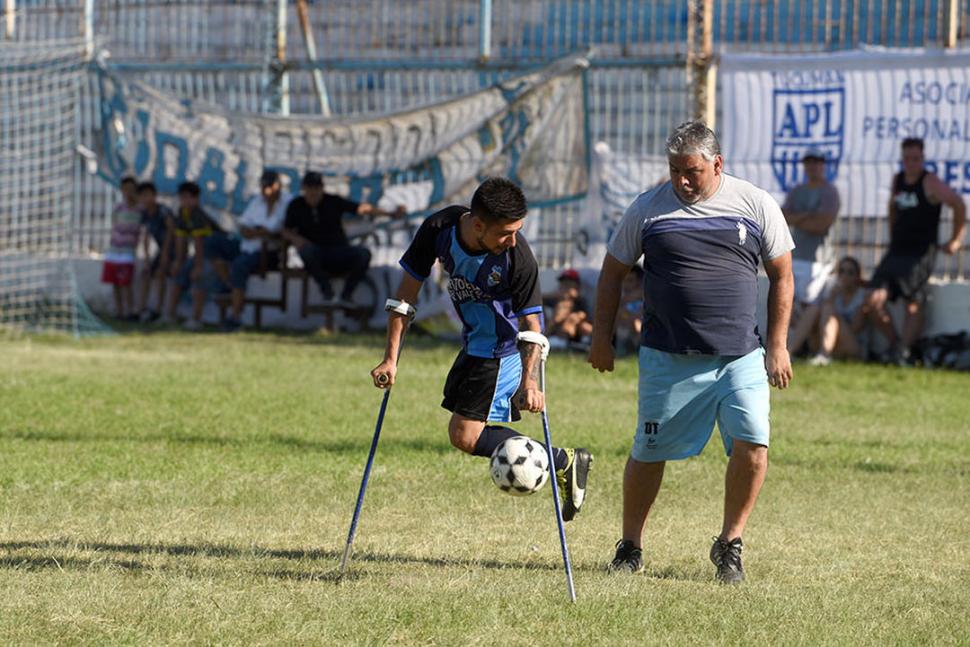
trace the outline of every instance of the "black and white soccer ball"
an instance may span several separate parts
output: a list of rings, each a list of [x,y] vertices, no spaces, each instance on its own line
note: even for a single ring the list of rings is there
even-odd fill
[[[544,446],[526,436],[516,436],[506,440],[494,450],[490,462],[490,473],[493,481],[502,491],[515,496],[526,496],[538,491],[545,483],[549,475],[548,457]]]

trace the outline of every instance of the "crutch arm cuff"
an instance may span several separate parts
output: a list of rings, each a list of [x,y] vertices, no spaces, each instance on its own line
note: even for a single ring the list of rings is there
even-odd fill
[[[417,310],[410,304],[404,301],[388,298],[385,304],[385,311],[389,312],[393,312],[401,315],[406,316],[410,319],[414,319]]]
[[[540,349],[540,356],[541,360],[545,361],[549,355],[550,345],[549,341],[542,333],[534,331],[520,331],[517,336],[517,341],[539,345]]]

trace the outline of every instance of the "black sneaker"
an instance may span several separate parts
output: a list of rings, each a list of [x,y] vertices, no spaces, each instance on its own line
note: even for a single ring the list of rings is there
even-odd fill
[[[643,568],[642,552],[641,548],[637,548],[631,540],[621,540],[617,542],[615,555],[607,570],[612,573],[628,573],[632,574],[641,572]]]
[[[562,501],[562,514],[564,522],[572,520],[581,508],[585,500],[585,492],[587,484],[588,475],[593,458],[590,452],[584,448],[565,448],[568,458],[567,466],[563,469],[555,471]]]
[[[716,579],[723,583],[730,584],[737,584],[743,582],[745,578],[741,556],[743,544],[740,536],[728,542],[716,536],[710,552],[710,559],[717,568]]]

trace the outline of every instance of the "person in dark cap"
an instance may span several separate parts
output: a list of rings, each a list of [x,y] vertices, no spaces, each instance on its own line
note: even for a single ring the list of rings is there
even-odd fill
[[[279,173],[267,168],[260,177],[260,195],[252,199],[239,219],[239,232],[242,238],[238,245],[218,250],[213,260],[213,266],[223,282],[231,287],[231,313],[223,323],[224,328],[231,331],[241,327],[241,316],[248,278],[259,270],[264,246],[267,252],[266,267],[279,267],[281,242],[280,237],[288,201],[283,194]]]
[[[343,214],[348,213],[371,217],[386,215],[398,217],[405,215],[405,208],[399,205],[393,213],[388,213],[367,202],[358,203],[335,195],[325,193],[323,177],[319,172],[308,171],[301,181],[301,194],[290,203],[286,211],[283,235],[297,250],[307,271],[319,286],[325,303],[349,307],[353,305],[352,296],[355,288],[365,276],[371,260],[371,253],[366,247],[350,245],[342,223]],[[335,300],[330,280],[335,274],[345,278],[339,300]]]
[[[826,177],[826,155],[823,150],[811,148],[802,155],[805,181],[795,187],[788,193],[782,209],[795,245],[792,255],[792,268],[794,279],[794,307],[789,342],[789,351],[795,354],[805,342],[818,322],[823,298],[831,279],[835,265],[835,259],[830,233],[840,208],[840,201],[837,189]]]
[[[590,336],[592,332],[592,321],[589,308],[581,293],[581,279],[579,273],[574,269],[567,269],[558,274],[558,292],[544,300],[549,312],[547,334],[551,339],[558,338],[565,342],[578,341]]]

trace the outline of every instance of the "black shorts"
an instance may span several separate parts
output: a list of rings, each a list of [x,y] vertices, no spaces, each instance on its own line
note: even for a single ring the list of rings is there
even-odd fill
[[[925,301],[927,283],[934,270],[936,259],[936,247],[931,247],[927,253],[920,257],[897,256],[888,254],[884,257],[875,270],[870,281],[870,286],[875,289],[884,288],[889,292],[889,300],[893,301],[901,297],[911,302],[921,302]]]
[[[520,419],[519,411],[512,402],[512,398],[518,389],[521,379],[521,359],[518,352],[500,359],[469,356],[463,350],[457,357],[446,378],[442,407],[452,412],[473,420],[493,422],[512,422]]]

